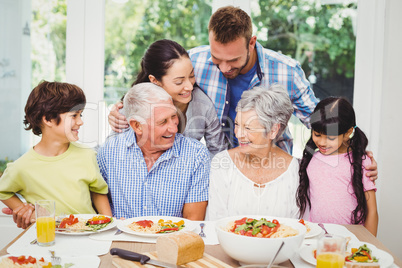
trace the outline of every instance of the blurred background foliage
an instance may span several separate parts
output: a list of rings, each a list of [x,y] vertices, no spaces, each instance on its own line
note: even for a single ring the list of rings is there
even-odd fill
[[[331,1],[317,0],[251,0],[251,10],[255,33],[263,46],[282,53],[298,60],[302,65],[307,77],[311,79],[314,91],[318,98],[324,98],[330,95],[346,96],[351,102],[353,97],[353,83],[355,59],[355,39],[354,26],[356,19],[357,7],[356,0],[343,1],[343,4],[323,4]],[[130,0],[124,4],[106,0],[105,18],[105,99],[109,105],[118,100],[131,85],[137,75],[144,52],[153,41],[165,38],[175,40],[187,49],[200,45],[208,45],[207,25],[212,11],[211,0]],[[34,0],[32,6],[33,13],[32,20],[32,86],[37,85],[41,79],[65,81],[65,48],[67,0]]]
[[[137,0],[129,1],[123,5],[114,2],[110,0],[106,0],[105,35],[105,98],[108,104],[113,103],[123,95],[131,85],[135,79],[140,67],[141,60],[144,53],[151,43],[160,39],[173,39],[187,49],[203,44],[208,44],[208,38],[207,27],[211,12],[211,1],[193,0],[147,0],[149,1]]]

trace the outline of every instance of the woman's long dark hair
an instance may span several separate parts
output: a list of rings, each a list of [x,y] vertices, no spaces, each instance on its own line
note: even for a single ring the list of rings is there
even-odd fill
[[[368,142],[367,137],[359,127],[356,127],[356,119],[354,110],[351,104],[345,98],[329,97],[318,103],[311,117],[311,130],[326,135],[331,135],[336,136],[344,134],[351,128],[354,128],[354,134],[349,141],[347,151],[350,152],[349,157],[349,161],[353,168],[352,184],[357,201],[357,206],[351,217],[351,222],[355,224],[364,223],[368,212],[364,189],[362,181],[363,171],[362,161],[366,154],[366,149]],[[300,165],[299,173],[300,179],[300,183],[297,192],[297,204],[300,210],[300,216],[302,216],[308,207],[311,207],[309,192],[309,179],[307,173],[307,168],[317,147],[311,136],[306,145]]]
[[[150,45],[142,58],[141,63],[141,69],[137,76],[136,80],[132,84],[131,86],[144,82],[150,82],[149,75],[153,75],[158,81],[161,81],[162,77],[165,76],[169,68],[173,65],[174,61],[183,57],[189,58],[187,51],[178,43],[172,40],[164,39],[156,41]],[[121,99],[123,101],[124,94]]]
[[[141,70],[137,76],[136,80],[133,82],[132,86],[139,83],[144,82],[150,82],[149,75],[153,75],[159,82],[162,78],[166,74],[168,69],[171,67],[175,60],[185,57],[190,58],[187,52],[181,45],[174,41],[166,39],[162,39],[155,42],[151,44],[145,53],[141,61]]]

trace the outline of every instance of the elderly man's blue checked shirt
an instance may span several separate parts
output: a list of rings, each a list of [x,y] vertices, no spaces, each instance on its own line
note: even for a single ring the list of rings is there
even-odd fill
[[[309,116],[313,111],[317,103],[317,99],[312,91],[303,71],[297,61],[274,51],[263,48],[257,41],[256,46],[258,61],[257,70],[249,85],[245,90],[251,89],[255,86],[261,86],[267,88],[271,85],[277,83],[285,86],[295,109],[294,113],[305,125],[309,127]],[[198,85],[211,99],[214,103],[217,110],[217,114],[222,124],[225,129],[225,121],[228,116],[230,98],[230,94],[227,80],[222,73],[212,61],[209,46],[201,46],[192,49],[188,52],[195,70],[196,81]],[[283,135],[283,140],[276,143],[282,148],[291,153],[292,149],[292,139],[288,129]]]
[[[208,201],[208,190],[210,166],[209,152],[206,147],[197,140],[185,137],[177,133],[173,146],[162,154],[154,164],[149,173],[142,153],[136,142],[135,134],[130,127],[130,130],[108,139],[98,152],[97,158],[101,173],[109,186],[109,191],[111,196],[113,215],[118,218],[123,217],[127,218],[153,215],[182,217],[182,210],[185,203]]]

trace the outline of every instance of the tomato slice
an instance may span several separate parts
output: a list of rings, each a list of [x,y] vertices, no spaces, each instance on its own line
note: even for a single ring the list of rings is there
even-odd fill
[[[33,256],[28,256],[28,258],[26,258],[26,257],[22,255],[22,256],[17,257],[9,256],[11,257],[7,257],[13,261],[13,262],[21,265],[26,264],[35,264],[36,262],[36,258],[32,257]]]
[[[30,256],[29,256],[27,260],[29,262],[27,263],[35,264],[36,263],[36,259],[34,257]]]
[[[234,222],[235,225],[238,226],[236,225],[241,225],[245,223],[246,223],[247,217],[245,217],[241,219]]]
[[[178,231],[179,229],[178,227],[174,227],[172,228],[166,228],[161,230],[155,233],[164,233]]]
[[[252,218],[247,218],[246,221],[246,223],[250,223],[254,221],[254,219]]]
[[[366,257],[367,255],[367,258],[371,260],[372,258],[368,252],[364,250],[362,250],[361,253],[365,255]]]
[[[79,222],[78,218],[74,217],[74,215],[70,214],[71,215],[67,218],[62,219],[62,220],[59,226],[57,227],[62,228],[66,228],[68,224],[69,225],[72,225]]]
[[[110,222],[111,220],[110,218],[102,215],[98,215],[100,216],[95,216],[87,221],[88,224],[93,225],[102,224]]]

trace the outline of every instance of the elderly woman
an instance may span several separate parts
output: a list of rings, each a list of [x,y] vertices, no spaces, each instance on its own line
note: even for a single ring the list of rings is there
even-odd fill
[[[235,121],[235,134],[239,141],[239,146],[233,149],[223,151],[214,157],[211,164],[209,199],[207,211],[207,219],[214,220],[228,216],[251,214],[261,214],[282,217],[289,217],[298,218],[298,209],[295,198],[299,180],[298,171],[299,166],[297,159],[275,146],[275,140],[284,130],[293,111],[292,103],[283,87],[279,85],[273,85],[269,90],[259,87],[255,87],[251,90],[244,92],[236,108],[237,115]]]

